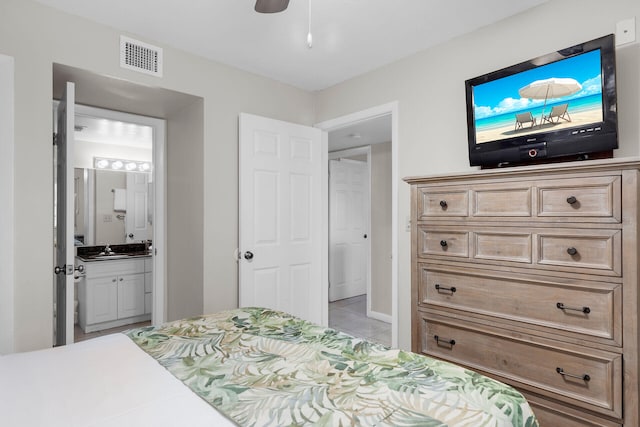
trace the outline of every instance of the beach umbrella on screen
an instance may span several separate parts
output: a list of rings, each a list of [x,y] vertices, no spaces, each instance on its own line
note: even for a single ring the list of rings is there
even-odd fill
[[[524,98],[535,99],[544,99],[544,103],[542,111],[542,115],[540,124],[542,124],[542,117],[544,117],[544,110],[548,99],[560,98],[569,95],[573,94],[581,90],[582,86],[575,79],[569,78],[547,78],[549,79],[537,80],[520,89],[519,91],[519,95]]]

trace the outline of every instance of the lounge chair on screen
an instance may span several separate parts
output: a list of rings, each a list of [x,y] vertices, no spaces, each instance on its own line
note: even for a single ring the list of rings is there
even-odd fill
[[[547,122],[557,124],[562,119],[568,122],[572,122],[568,112],[568,104],[561,104],[553,107],[551,111],[547,116],[543,116],[543,123]]]
[[[524,124],[531,123],[530,127],[532,128],[536,125],[536,120],[533,116],[531,112],[528,112],[524,113],[516,114],[516,119],[515,128],[514,130],[522,129],[524,128]]]

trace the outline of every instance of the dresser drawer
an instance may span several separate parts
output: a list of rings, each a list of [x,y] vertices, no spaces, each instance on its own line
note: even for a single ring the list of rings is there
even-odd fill
[[[418,188],[418,219],[424,219],[432,217],[464,217],[468,216],[469,208],[468,195],[469,193],[467,189],[461,189],[441,190],[437,191],[429,188]]]
[[[537,232],[538,250],[537,264],[572,268],[576,271],[588,269],[610,273],[616,276],[621,276],[621,258],[622,254],[621,243],[621,230],[576,230],[550,230]]]
[[[585,348],[576,351],[564,350],[540,343],[533,343],[521,338],[518,334],[508,335],[508,331],[487,328],[477,329],[471,324],[463,325],[452,319],[441,317],[440,321],[423,314],[420,326],[421,348],[423,353],[499,376],[506,381],[515,382],[531,390],[543,390],[555,399],[618,418],[622,417],[622,357],[618,354]]]
[[[621,423],[587,413],[582,410],[577,410],[555,402],[551,402],[534,395],[524,392],[523,394],[533,410],[539,423],[539,427],[622,427]]]
[[[549,182],[542,182],[537,185],[538,217],[591,217],[593,221],[621,222],[621,176],[603,176],[601,177],[560,179]]]
[[[528,181],[523,183],[509,184],[502,183],[498,185],[477,185],[472,187],[472,216],[477,217],[532,217],[532,195],[531,185]]]
[[[510,261],[531,264],[532,260],[532,238],[531,233],[502,232],[494,231],[477,231],[473,233],[473,259],[479,259],[501,261]]]
[[[436,255],[448,257],[461,257],[468,258],[469,254],[469,233],[466,231],[458,231],[442,229],[434,229],[422,227],[418,227],[418,256],[432,255]]]
[[[533,274],[529,280],[522,275],[517,278],[509,277],[488,277],[477,274],[466,274],[462,272],[431,269],[424,264],[420,264],[419,277],[418,301],[421,306],[430,305],[449,308],[471,313],[476,313],[553,329],[553,333],[568,334],[583,340],[590,340],[618,346],[622,346],[622,285],[597,282],[582,282],[570,283],[566,280],[538,280]]]

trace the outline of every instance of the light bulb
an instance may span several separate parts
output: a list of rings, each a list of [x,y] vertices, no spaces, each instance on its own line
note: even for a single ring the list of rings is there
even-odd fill
[[[122,161],[118,160],[117,160],[113,162],[112,163],[111,165],[112,169],[117,170],[121,169],[124,165]]]
[[[108,160],[104,159],[100,159],[95,162],[97,168],[106,168],[109,164]]]

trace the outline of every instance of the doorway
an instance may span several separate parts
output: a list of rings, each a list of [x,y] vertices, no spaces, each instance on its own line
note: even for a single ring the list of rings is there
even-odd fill
[[[118,247],[122,250],[135,246],[138,252],[144,245],[150,259],[140,261],[145,263],[144,285],[139,287],[140,295],[135,294],[140,311],[133,319],[115,318],[100,325],[91,325],[92,330],[105,329],[130,323],[153,319],[154,323],[164,322],[164,266],[162,260],[155,257],[152,249],[154,241],[163,247],[164,235],[164,169],[165,120],[75,104],[74,109],[74,126],[71,151],[73,163],[68,166],[73,169],[73,192],[66,197],[73,197],[72,212],[65,213],[71,217],[67,233],[72,235],[75,256],[101,246]],[[102,301],[89,301],[85,289],[86,282],[84,271],[76,267],[74,285],[67,287],[67,303],[54,310],[54,342],[68,344],[97,334],[87,336],[80,326],[87,327],[87,306],[102,305]],[[57,325],[65,324],[63,338],[57,337]],[[56,114],[58,101],[53,101],[54,123],[57,123]],[[63,315],[66,321],[57,323],[55,317]],[[59,174],[55,177],[56,187],[60,187]],[[59,216],[66,211],[53,208]],[[54,305],[58,305],[58,297],[54,292]],[[54,156],[54,163],[59,162],[60,154]],[[54,226],[64,218],[54,218]]]
[[[365,141],[364,135],[353,130],[359,125],[364,125],[368,124],[382,127],[391,136],[385,140],[389,143],[390,171],[386,183],[390,188],[390,211],[390,218],[387,222],[390,230],[390,239],[383,249],[389,262],[390,278],[390,285],[389,294],[386,298],[390,303],[390,313],[379,312],[371,309],[370,301],[367,301],[367,317],[390,323],[391,327],[391,339],[389,343],[393,346],[397,346],[397,288],[398,284],[397,247],[398,230],[397,225],[397,201],[398,197],[397,190],[398,185],[397,166],[398,141],[397,124],[397,101],[317,124],[317,127],[328,133],[330,140],[332,134],[343,133],[345,144],[334,149],[343,149],[360,146],[371,145],[371,142]],[[328,312],[328,299],[324,304]],[[354,302],[362,305],[362,301],[354,301]]]

